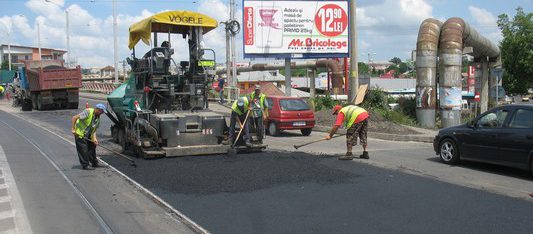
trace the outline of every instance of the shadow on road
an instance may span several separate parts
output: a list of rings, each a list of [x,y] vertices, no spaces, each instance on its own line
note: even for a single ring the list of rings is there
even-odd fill
[[[531,181],[533,178],[530,174],[529,171],[517,169],[509,167],[504,166],[478,162],[466,161],[462,161],[455,165],[449,165],[445,164],[437,157],[434,157],[426,159],[429,161],[440,163],[444,166],[456,167],[460,167],[475,170],[477,171],[491,173],[504,176],[513,177],[519,179]]]

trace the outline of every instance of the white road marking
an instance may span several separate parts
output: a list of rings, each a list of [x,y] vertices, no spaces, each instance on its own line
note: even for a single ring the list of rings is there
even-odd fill
[[[4,179],[4,188],[7,188],[7,196],[0,196],[0,203],[4,204],[8,201],[11,206],[11,211],[3,211],[2,218],[9,218],[9,213],[11,213],[11,216],[14,220],[15,225],[13,230],[4,230],[4,233],[33,233],[26,214],[23,203],[18,190],[8,162],[4,151],[0,144],[0,169],[2,173],[0,175],[0,180]]]

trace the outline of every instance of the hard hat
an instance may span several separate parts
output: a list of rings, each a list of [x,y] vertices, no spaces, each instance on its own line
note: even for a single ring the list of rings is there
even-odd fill
[[[332,115],[336,115],[342,108],[343,107],[339,105],[335,105],[332,110]]]
[[[107,113],[107,109],[105,105],[106,104],[99,103],[94,106],[98,109],[104,110],[102,111],[105,113]]]

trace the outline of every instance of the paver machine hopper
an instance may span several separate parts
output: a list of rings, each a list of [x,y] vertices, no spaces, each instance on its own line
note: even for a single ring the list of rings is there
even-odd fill
[[[215,65],[215,54],[213,50],[204,48],[203,38],[205,34],[217,27],[217,21],[203,14],[187,11],[167,11],[149,17],[130,26],[129,31],[129,47],[132,51],[132,56],[126,60],[131,67],[129,79],[108,96],[108,101],[115,116],[111,116],[114,124],[111,128],[113,138],[122,146],[123,150],[132,150],[135,155],[146,158],[227,153],[228,146],[222,144],[226,123],[223,116],[209,110],[207,97],[208,91],[208,83],[213,80]],[[150,45],[150,50],[141,57],[137,57],[135,53],[135,45],[142,40],[145,44]],[[178,66],[172,58],[173,53],[188,54],[188,61],[181,61]],[[170,42],[174,39],[178,42],[183,41],[187,49],[175,51]],[[165,39],[158,43],[159,35],[163,34]],[[172,38],[177,34],[179,38]]]

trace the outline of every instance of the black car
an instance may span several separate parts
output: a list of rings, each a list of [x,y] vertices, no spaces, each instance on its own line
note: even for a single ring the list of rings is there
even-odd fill
[[[475,161],[501,165],[528,170],[533,174],[533,104],[521,104],[519,105],[508,105],[495,108],[484,113],[473,120],[465,124],[440,130],[434,141],[434,148],[436,153],[444,163],[453,164],[463,160]]]

